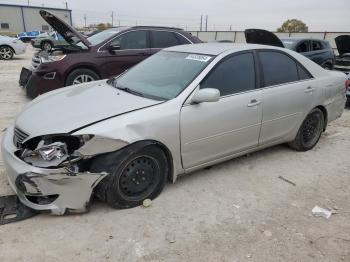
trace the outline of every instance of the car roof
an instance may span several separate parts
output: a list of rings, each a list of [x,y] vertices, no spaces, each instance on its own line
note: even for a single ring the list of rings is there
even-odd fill
[[[164,51],[166,51],[192,53],[200,54],[215,55],[215,56],[227,51],[237,52],[246,50],[257,49],[268,49],[281,50],[285,50],[284,48],[280,48],[272,46],[252,44],[236,43],[198,43],[200,44],[195,44],[183,45],[175,46],[164,49]]]
[[[296,42],[308,40],[314,40],[318,41],[327,42],[327,40],[320,39],[314,38],[303,38],[299,37],[301,38],[297,37],[281,37],[283,38],[279,38],[283,41],[287,41]]]

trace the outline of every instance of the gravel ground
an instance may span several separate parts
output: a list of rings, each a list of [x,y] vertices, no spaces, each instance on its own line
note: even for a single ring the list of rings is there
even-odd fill
[[[88,214],[57,217],[43,214],[21,222],[0,226],[0,261],[181,261],[350,261],[350,163],[349,159],[350,137],[350,111],[345,111],[342,117],[329,125],[317,146],[311,151],[304,153],[298,153],[285,146],[274,147],[215,166],[209,170],[204,170],[179,178],[175,184],[168,185],[160,196],[147,208],[138,207],[126,210],[114,210],[102,203],[93,203],[91,210]],[[28,101],[23,91],[17,84],[21,66],[28,66],[33,51],[29,48],[26,55],[17,57],[11,61],[0,61],[0,131],[13,123],[15,116]],[[311,210],[316,205],[333,209],[337,212],[328,219],[311,216]],[[10,194],[11,190],[8,185],[3,164],[0,157],[0,195]],[[280,176],[294,182],[295,186],[278,178]]]

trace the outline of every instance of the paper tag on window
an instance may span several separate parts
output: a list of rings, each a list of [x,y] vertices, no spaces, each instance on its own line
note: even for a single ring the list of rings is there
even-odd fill
[[[211,57],[210,56],[200,55],[195,54],[191,54],[189,55],[184,59],[194,60],[202,62],[207,62],[209,61]]]

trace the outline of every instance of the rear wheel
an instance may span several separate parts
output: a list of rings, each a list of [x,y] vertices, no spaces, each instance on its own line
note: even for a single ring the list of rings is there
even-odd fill
[[[81,68],[82,69],[77,69],[71,72],[68,76],[66,82],[66,86],[78,84],[99,80],[100,78],[95,72],[89,69]]]
[[[9,60],[13,58],[14,54],[14,52],[12,48],[8,46],[1,46],[0,49],[0,59],[5,60]]]
[[[165,184],[167,175],[169,171],[167,159],[165,154],[162,149],[154,145],[149,145],[141,148],[130,146],[124,149],[114,153],[99,157],[92,163],[91,172],[98,170],[104,170],[110,174],[97,185],[95,192],[100,199],[106,202],[111,206],[115,208],[128,208],[137,206],[142,204],[143,200],[156,198],[161,192]]]
[[[309,113],[303,122],[300,128],[294,141],[288,144],[293,148],[298,151],[307,151],[313,148],[318,142],[324,129],[325,119],[323,113],[320,109],[316,108]]]

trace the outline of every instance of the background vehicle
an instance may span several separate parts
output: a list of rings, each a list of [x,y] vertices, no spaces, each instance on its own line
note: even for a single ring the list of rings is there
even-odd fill
[[[275,35],[271,32],[265,30],[257,29],[247,29],[245,32],[247,43],[264,44],[287,48],[297,52],[307,57],[324,68],[327,69],[332,70],[334,66],[335,62],[335,56],[333,50],[330,45],[328,41],[316,39],[298,38],[284,38],[280,39]]]
[[[31,40],[31,43],[33,47],[43,49],[41,50],[49,51],[53,48],[58,48],[63,46],[67,46],[69,45],[65,40],[59,33],[55,32],[49,32],[51,33],[39,35],[37,38]]]
[[[31,31],[29,32],[23,32],[17,35],[17,38],[24,42],[28,42],[35,38],[44,33],[47,33],[43,31]]]
[[[348,107],[349,109],[350,105],[350,74],[348,74],[348,80],[346,84],[347,87],[346,98],[347,96],[346,107]]]
[[[19,55],[24,53],[26,49],[26,45],[21,41],[15,38],[6,36],[1,36],[0,34],[0,59],[3,60],[7,60],[12,59],[14,55]]]
[[[153,199],[159,195],[168,179],[174,183],[178,175],[191,172],[244,154],[281,143],[289,143],[291,147],[299,151],[308,151],[317,144],[328,123],[340,117],[344,109],[346,77],[343,73],[325,70],[300,54],[284,48],[256,45],[214,43],[174,46],[152,56],[115,78],[82,84],[51,92],[37,98],[18,115],[14,126],[7,128],[2,144],[2,154],[11,186],[24,204],[38,210],[48,210],[55,214],[85,211],[94,187],[97,196],[115,208],[126,208],[140,205],[144,199]]]
[[[350,71],[350,36],[348,35],[343,35],[336,37],[335,40],[339,54],[339,55],[340,56],[336,57],[335,68],[337,70],[344,71],[349,73]]]
[[[20,84],[24,86],[29,97],[35,97],[40,94],[65,86],[107,78],[120,74],[129,68],[157,52],[163,48],[175,45],[197,43],[201,42],[199,39],[184,31],[176,28],[154,27],[145,27],[141,26],[133,27],[121,27],[109,29],[96,34],[90,37],[86,38],[69,25],[53,15],[41,9],[40,14],[53,28],[65,38],[69,45],[49,53],[45,52],[36,54],[33,58],[32,69],[23,69],[20,78]]]

